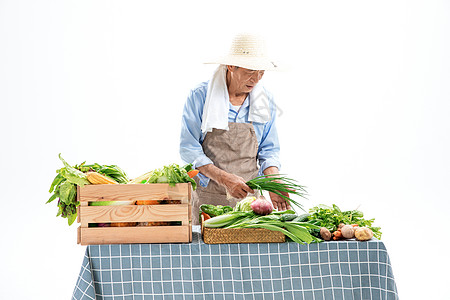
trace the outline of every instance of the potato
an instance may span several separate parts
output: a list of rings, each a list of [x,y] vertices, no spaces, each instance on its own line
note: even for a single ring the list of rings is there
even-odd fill
[[[329,241],[330,240],[332,235],[331,234],[331,233],[327,228],[323,227],[321,227],[320,232],[320,234],[322,238],[323,239],[327,241]]]
[[[348,238],[348,239],[356,237],[355,236],[355,230],[353,226],[351,225],[344,225],[341,229],[342,234],[344,238]]]
[[[355,235],[356,239],[360,240],[361,241],[365,241],[370,240],[373,236],[373,231],[370,229],[366,227],[360,227],[355,230]]]

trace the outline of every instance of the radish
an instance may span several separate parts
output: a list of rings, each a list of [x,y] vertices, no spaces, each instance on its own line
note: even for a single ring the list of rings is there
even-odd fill
[[[250,205],[254,213],[255,213],[259,215],[267,215],[273,212],[273,205],[270,201],[266,200],[264,196],[261,195],[250,204],[252,205]]]

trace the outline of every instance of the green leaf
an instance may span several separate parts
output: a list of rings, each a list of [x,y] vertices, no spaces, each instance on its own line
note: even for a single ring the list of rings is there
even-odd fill
[[[60,185],[59,194],[60,200],[68,205],[72,202],[72,195],[75,185],[69,182],[70,181],[65,181],[64,183]]]
[[[271,213],[275,215],[290,214],[295,214],[297,213],[293,210],[286,210],[284,211],[275,211]]]
[[[304,242],[297,237],[297,236],[286,230],[282,228],[275,225],[269,224],[253,224],[245,226],[245,228],[263,228],[275,231],[279,231],[283,233],[294,241],[300,244],[304,244]]]
[[[52,193],[54,191],[55,187],[59,185],[62,181],[66,180],[62,175],[58,173],[55,177],[53,181],[49,190],[49,193]]]
[[[73,224],[77,217],[77,214],[75,213],[76,214],[72,214],[68,215],[68,224],[69,226]]]
[[[76,204],[77,201],[76,200],[77,192],[76,185],[72,185],[72,187],[69,194],[68,199],[69,203],[72,204]]]
[[[301,240],[304,241],[309,244],[309,242],[310,244],[313,240],[311,235],[306,228],[290,223],[289,223],[284,224],[284,225],[286,229],[297,237]]]
[[[319,231],[321,227],[310,223],[308,222],[290,222],[288,223],[292,224],[305,227],[305,228],[314,229],[319,229]]]
[[[55,192],[48,200],[46,203],[46,204],[51,202],[57,198],[58,198],[59,194],[60,193]]]
[[[191,171],[193,169],[193,165],[190,163],[187,164],[181,168],[183,169],[187,172]]]
[[[62,176],[72,183],[82,186],[89,184],[91,183],[86,179],[86,174],[70,166],[61,156],[59,153],[59,157],[65,166],[65,168],[60,169],[59,172]]]

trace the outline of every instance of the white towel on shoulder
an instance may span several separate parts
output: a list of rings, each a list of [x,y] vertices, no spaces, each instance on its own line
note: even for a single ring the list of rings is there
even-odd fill
[[[226,77],[227,69],[226,65],[220,65],[215,71],[209,83],[202,117],[202,123],[201,127],[202,133],[211,132],[213,128],[219,129],[228,130],[228,115],[230,102],[226,81]],[[267,95],[260,81],[257,83],[249,94],[250,103],[248,120],[254,122],[265,123],[271,120],[270,104]]]

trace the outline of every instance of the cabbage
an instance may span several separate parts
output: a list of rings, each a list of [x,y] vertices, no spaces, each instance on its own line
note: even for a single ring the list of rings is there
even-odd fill
[[[196,188],[196,184],[195,180],[189,177],[185,168],[181,167],[177,164],[171,164],[158,169],[153,170],[152,174],[147,181],[141,183],[167,183],[171,185],[175,185],[177,183],[185,183],[190,182],[194,191]]]
[[[250,196],[243,199],[237,203],[233,211],[247,212],[252,211],[251,204],[257,198],[254,196]]]

